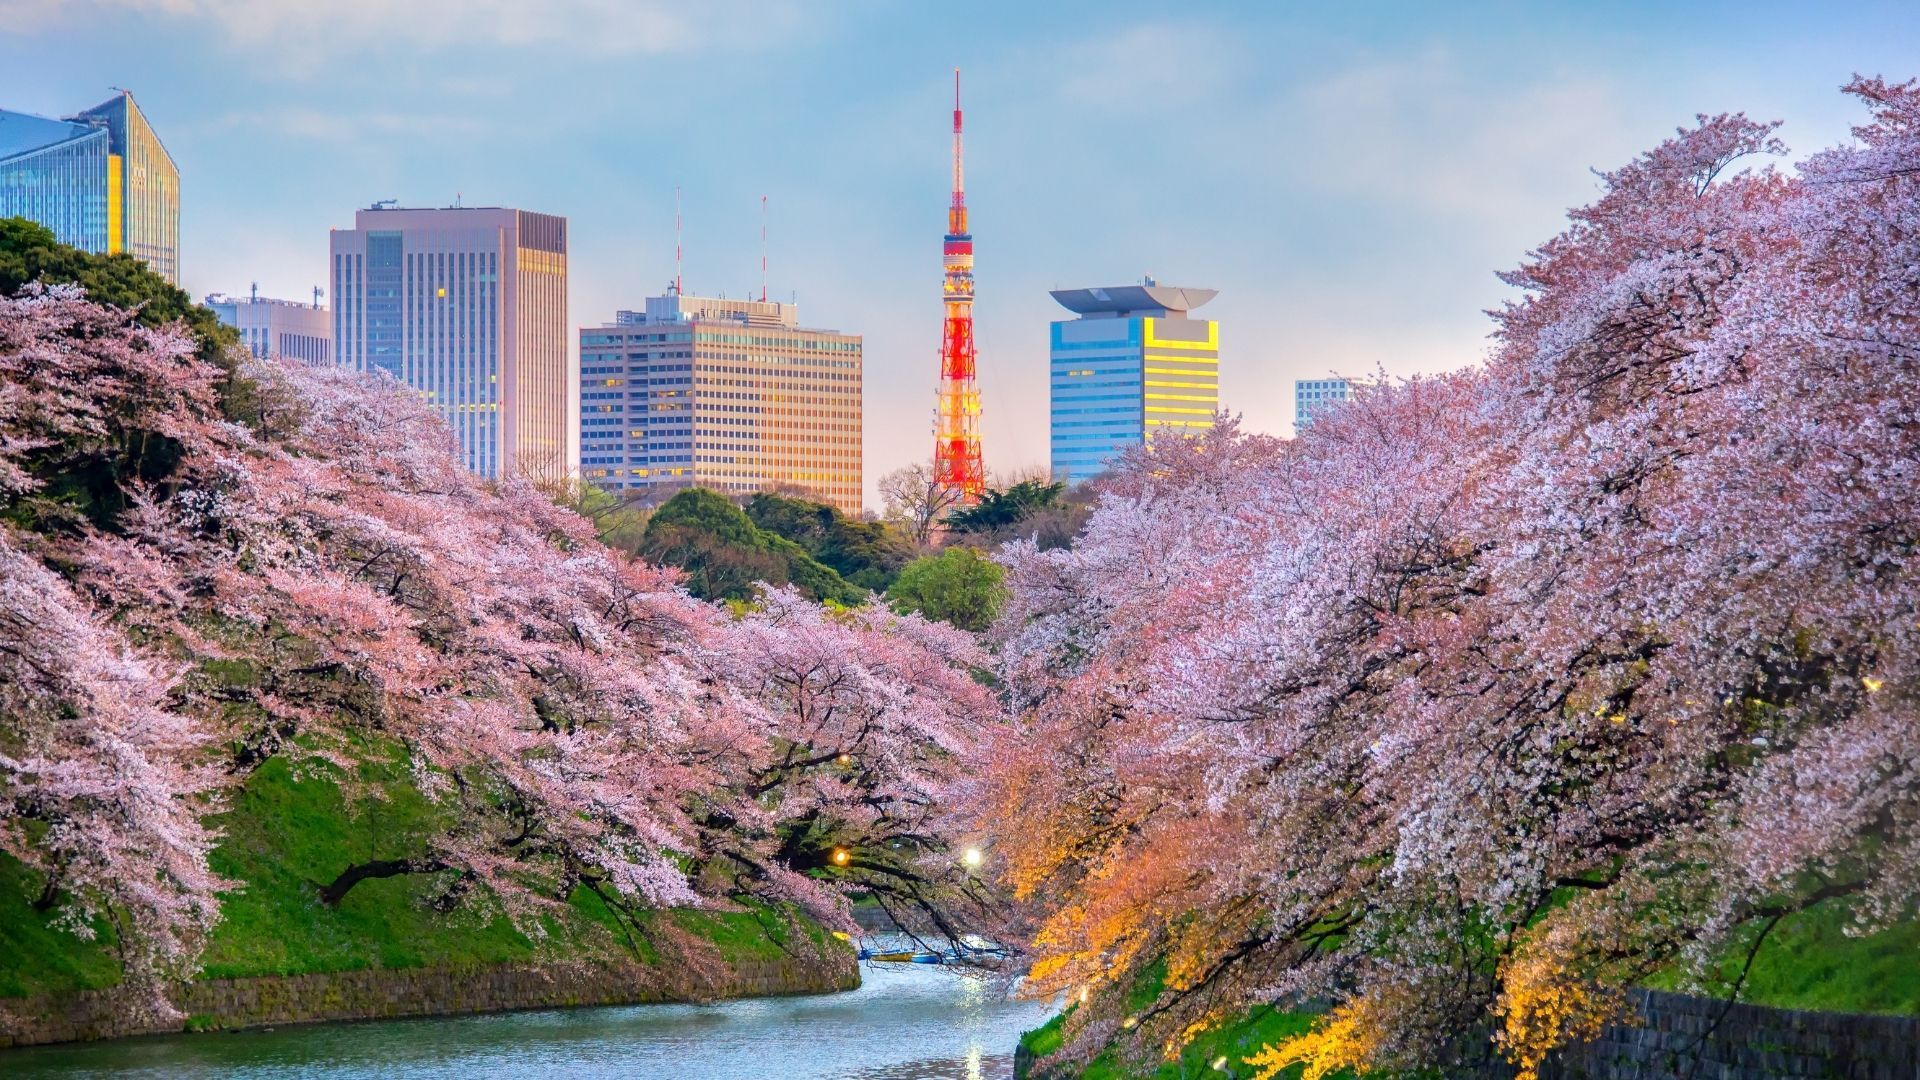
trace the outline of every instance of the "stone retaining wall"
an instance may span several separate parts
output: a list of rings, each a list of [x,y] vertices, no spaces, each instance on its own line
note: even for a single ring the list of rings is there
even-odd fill
[[[1633,1022],[1608,1027],[1595,1042],[1561,1051],[1541,1069],[1542,1080],[1920,1080],[1920,1017],[1830,1013],[1776,1009],[1658,991],[1634,990],[1629,994],[1637,1015]],[[1475,1080],[1513,1080],[1513,1068],[1497,1060],[1484,1066],[1463,1068],[1457,1073]],[[1015,1053],[1015,1076],[1025,1078],[1047,1075],[1023,1045]]]
[[[177,989],[171,1000],[187,1016],[176,1019],[141,1018],[124,990],[89,991],[22,999],[0,999],[0,1046],[86,1040],[197,1029],[225,1029],[310,1022],[463,1014],[533,1008],[652,1003],[705,999],[835,992],[859,987],[858,965],[849,951],[835,949],[823,955],[739,963],[717,990],[699,995],[677,984],[672,972],[633,963],[574,963],[496,966],[473,969],[428,968],[391,970],[379,969],[307,975],[205,980]]]
[[[1542,1073],[1549,1080],[1801,1080],[1912,1080],[1920,1075],[1920,1018],[1812,1012],[1761,1007],[1664,992],[1638,990],[1631,993],[1640,1022],[1610,1027],[1593,1043],[1566,1051]]]

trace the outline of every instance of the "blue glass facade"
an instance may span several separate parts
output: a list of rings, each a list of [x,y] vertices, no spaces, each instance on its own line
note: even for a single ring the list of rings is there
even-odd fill
[[[1054,322],[1050,329],[1050,395],[1051,467],[1054,477],[1071,481],[1094,476],[1118,453],[1145,440],[1142,319]]]
[[[108,219],[109,136],[107,130],[0,111],[0,217],[22,216],[48,227],[61,242],[93,253],[109,250]],[[56,139],[51,145],[30,146],[35,137]]]
[[[566,335],[566,220],[560,217],[500,207],[402,208],[376,207],[357,212],[355,230],[334,230],[330,237],[335,352],[338,362],[361,369],[383,371],[409,386],[445,418],[470,470],[492,478],[518,472],[552,479],[576,474],[579,466],[578,370],[569,358]]]
[[[169,155],[128,94],[123,94],[66,120],[56,120],[0,109],[0,216],[22,216],[47,226],[60,241],[93,253],[130,253],[171,282],[179,281],[179,174]]]
[[[1165,436],[1198,434],[1212,427],[1218,404],[1218,323],[1182,317],[1180,313],[1158,310],[1150,313],[1084,317],[1050,324],[1050,465],[1053,478],[1074,484],[1103,472],[1125,449]]]

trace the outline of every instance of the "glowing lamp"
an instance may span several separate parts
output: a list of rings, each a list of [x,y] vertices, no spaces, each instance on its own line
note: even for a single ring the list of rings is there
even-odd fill
[[[850,852],[844,848],[836,848],[832,850],[831,859],[834,865],[844,867],[849,864],[851,856]]]
[[[976,847],[967,847],[962,854],[962,863],[969,868],[977,868],[983,863],[983,853]]]

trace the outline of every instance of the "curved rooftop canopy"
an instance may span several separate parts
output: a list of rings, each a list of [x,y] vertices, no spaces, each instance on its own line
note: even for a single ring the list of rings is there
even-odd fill
[[[1119,313],[1158,310],[1174,312],[1190,311],[1203,305],[1217,295],[1217,290],[1164,286],[1156,284],[1139,284],[1125,286],[1051,291],[1051,296],[1069,310],[1079,314]]]

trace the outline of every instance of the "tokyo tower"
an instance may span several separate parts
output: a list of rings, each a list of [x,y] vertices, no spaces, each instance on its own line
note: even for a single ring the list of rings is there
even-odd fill
[[[953,120],[953,159],[952,194],[944,245],[944,325],[940,355],[940,377],[936,410],[934,476],[937,483],[962,491],[966,502],[975,502],[986,489],[979,430],[980,397],[976,381],[976,354],[973,321],[973,250],[964,195],[959,69],[956,69]]]

